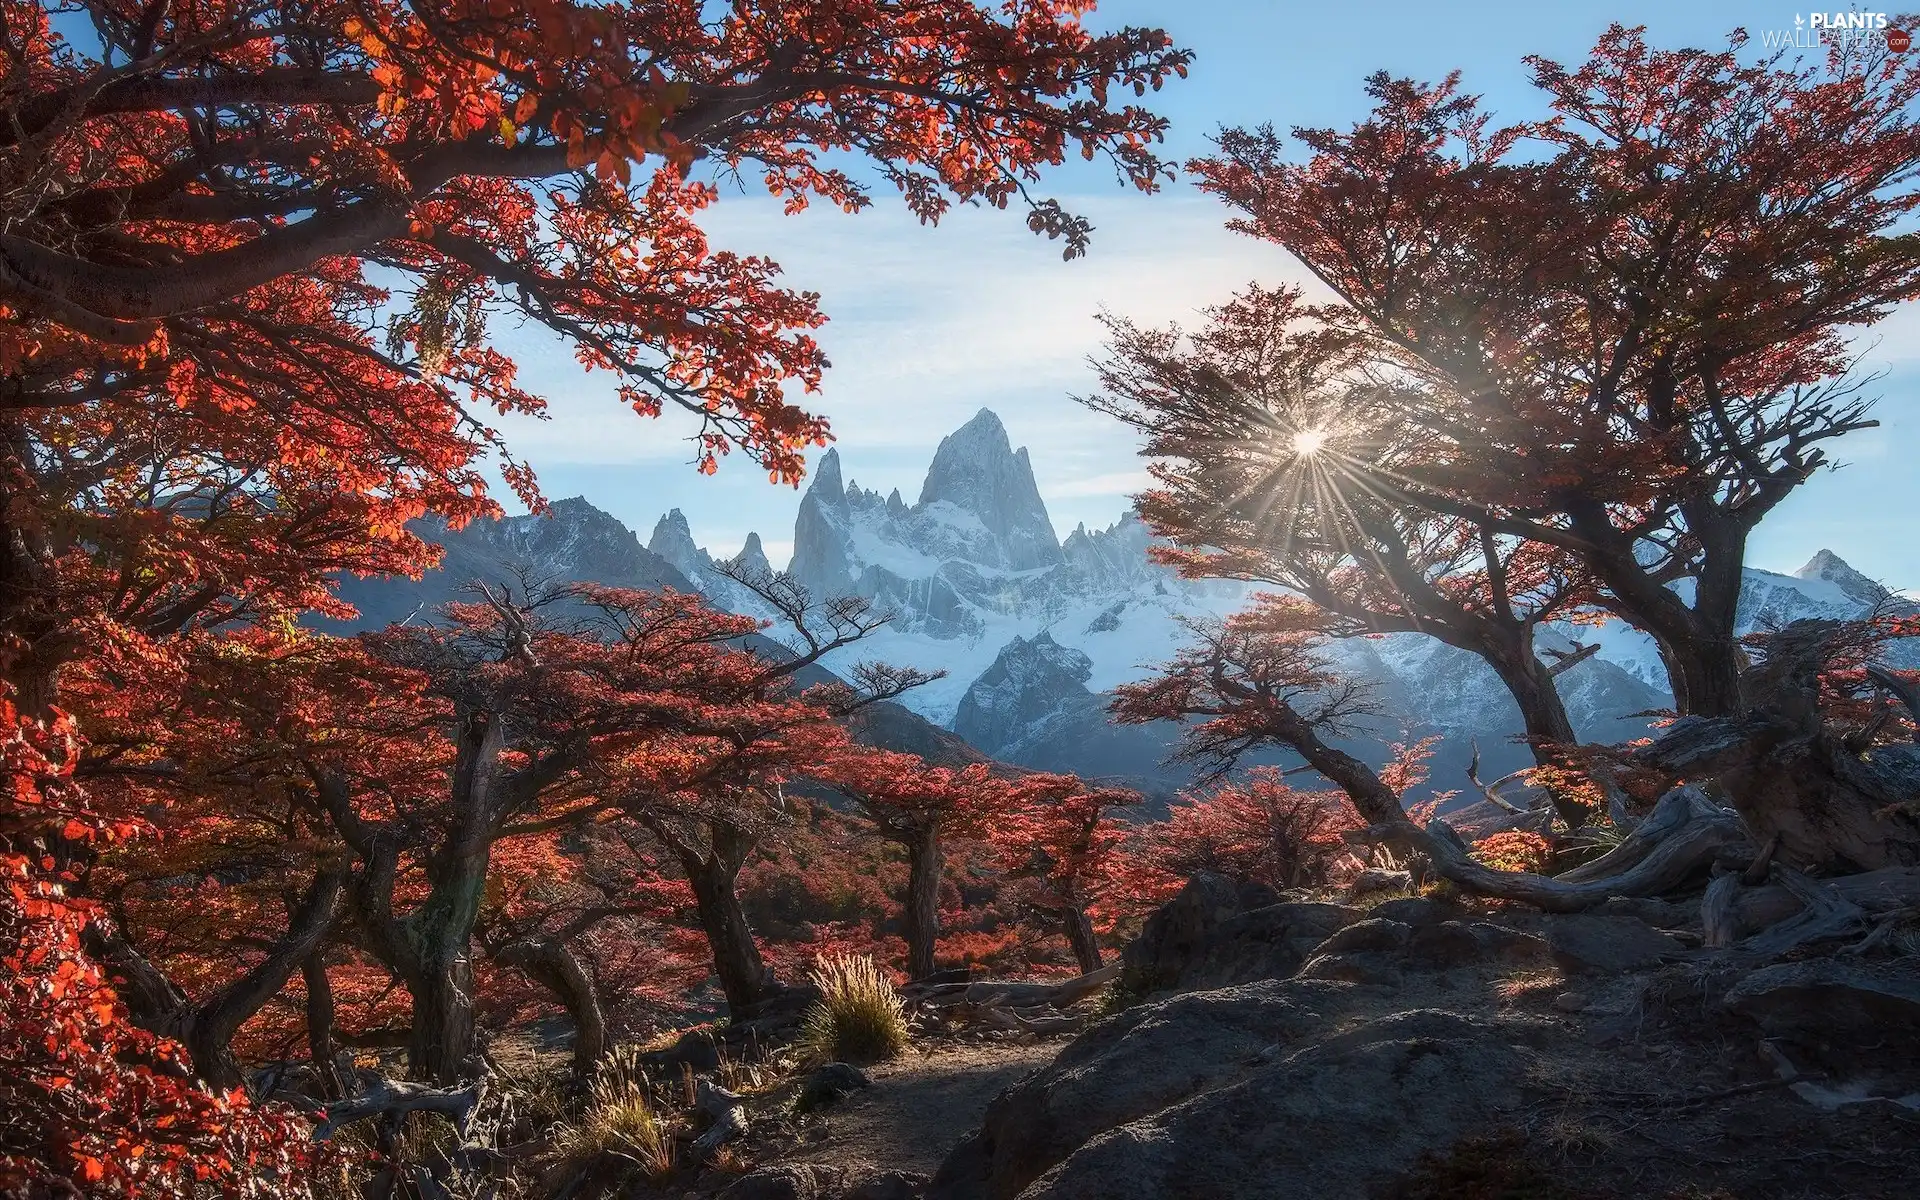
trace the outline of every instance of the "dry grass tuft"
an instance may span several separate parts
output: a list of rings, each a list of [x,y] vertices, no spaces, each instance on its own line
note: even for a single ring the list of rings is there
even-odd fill
[[[601,1064],[589,1086],[585,1109],[576,1121],[556,1127],[547,1157],[552,1163],[571,1169],[582,1168],[610,1153],[635,1161],[653,1177],[663,1176],[673,1169],[673,1141],[670,1128],[655,1112],[635,1047],[618,1047]]]
[[[860,1063],[881,1061],[899,1055],[908,1045],[909,1035],[902,1002],[887,977],[869,956],[826,956],[817,963],[811,976],[822,998],[807,1014],[802,1033],[803,1046],[813,1055],[827,1060]]]
[[[1515,1004],[1550,998],[1566,986],[1566,979],[1558,970],[1544,970],[1534,969],[1510,974],[1496,981],[1493,986],[1494,995],[1504,1004]]]

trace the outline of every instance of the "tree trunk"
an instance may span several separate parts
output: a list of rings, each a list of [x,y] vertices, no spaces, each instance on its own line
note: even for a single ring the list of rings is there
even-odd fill
[[[606,1031],[604,1015],[593,979],[585,966],[562,941],[544,936],[516,940],[501,948],[497,956],[499,960],[520,970],[553,992],[574,1022],[575,1032],[573,1068],[576,1078],[584,1082],[592,1076],[606,1050]]]
[[[924,979],[934,974],[939,927],[939,898],[945,861],[938,830],[930,827],[913,830],[908,839],[909,873],[904,915],[904,932],[908,950],[908,973],[911,979]]]
[[[1579,740],[1550,671],[1530,651],[1516,660],[1500,655],[1489,655],[1488,660],[1514,699],[1522,717],[1524,729],[1537,764],[1545,766],[1557,760],[1553,747],[1576,745]]]
[[[1103,962],[1101,952],[1090,920],[1084,906],[1076,902],[1069,902],[1065,908],[1064,917],[1065,932],[1077,962],[1083,974],[1090,974],[1101,969]]]
[[[697,913],[712,950],[715,969],[730,1011],[736,1018],[747,1015],[777,991],[777,985],[758,948],[735,889],[737,875],[754,841],[750,836],[727,823],[711,822],[711,844],[704,856],[690,847],[675,846],[694,893]]]
[[[323,1098],[330,1100],[341,1099],[345,1094],[345,1087],[339,1071],[338,1052],[334,1041],[335,1005],[333,992],[325,961],[325,952],[322,948],[309,955],[302,964],[302,974],[306,992],[305,1011],[307,1037],[312,1073]]]
[[[1482,655],[1505,685],[1519,709],[1532,755],[1537,766],[1549,766],[1561,761],[1566,749],[1580,743],[1557,686],[1555,675],[1535,654],[1530,643],[1487,649]],[[1588,816],[1584,807],[1556,790],[1550,793],[1555,810],[1571,829],[1584,824]]]
[[[32,512],[44,502],[41,484],[32,471],[34,448],[21,413],[0,416],[0,681],[13,687],[11,699],[23,716],[45,719],[56,702],[58,670],[73,648],[48,600],[56,594],[55,553],[45,530],[32,520]]]
[[[1684,715],[1718,717],[1738,715],[1745,706],[1739,679],[1746,660],[1733,636],[1733,624],[1728,620],[1725,635],[1692,636],[1668,642],[1669,669],[1678,668],[1681,682],[1675,685],[1676,710]]]
[[[477,865],[464,864],[455,872],[437,879],[427,901],[402,921],[401,936],[408,948],[398,967],[413,1000],[407,1053],[410,1078],[439,1087],[451,1086],[475,1073],[474,973],[470,949],[485,881],[486,861],[484,855]]]
[[[89,929],[90,950],[124,980],[120,991],[131,1013],[145,1029],[180,1040],[188,1048],[195,1076],[219,1092],[244,1086],[244,1078],[230,1045],[240,1027],[274,997],[330,933],[339,911],[348,878],[344,869],[320,872],[291,914],[288,930],[260,963],[196,1006],[160,970],[120,934]]]
[[[1735,715],[1744,709],[1740,675],[1745,662],[1735,636],[1746,536],[1735,524],[1705,508],[1687,512],[1690,531],[1703,545],[1703,562],[1691,605],[1648,571],[1636,556],[1634,544],[1613,526],[1611,516],[1598,501],[1572,508],[1575,530],[1599,549],[1583,557],[1615,597],[1607,606],[1619,618],[1654,637],[1666,666],[1677,713],[1710,717]]]

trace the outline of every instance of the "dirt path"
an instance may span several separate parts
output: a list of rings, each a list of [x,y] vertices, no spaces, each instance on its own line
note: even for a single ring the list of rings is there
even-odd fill
[[[945,1046],[867,1070],[874,1085],[847,1098],[825,1112],[826,1136],[792,1156],[797,1159],[843,1163],[863,1161],[883,1169],[932,1173],[956,1143],[979,1127],[987,1105],[996,1094],[1032,1070],[1050,1062],[1065,1042],[1051,1039],[1033,1044],[985,1043]]]

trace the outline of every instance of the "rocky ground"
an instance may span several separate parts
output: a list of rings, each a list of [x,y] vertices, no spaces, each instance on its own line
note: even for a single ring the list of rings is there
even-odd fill
[[[871,1072],[871,1085],[808,1115],[774,1119],[740,1149],[743,1175],[703,1186],[732,1200],[1149,1200],[1210,1197],[1417,1200],[1471,1198],[1766,1200],[1914,1196],[1920,1179],[1920,962],[1912,936],[1882,934],[1863,954],[1842,942],[1774,961],[1701,948],[1695,906],[1621,900],[1591,914],[1560,916],[1433,898],[1402,898],[1367,908],[1283,901],[1272,893],[1202,876],[1157,916],[1129,951],[1111,1014],[1071,1041],[951,1045]]]

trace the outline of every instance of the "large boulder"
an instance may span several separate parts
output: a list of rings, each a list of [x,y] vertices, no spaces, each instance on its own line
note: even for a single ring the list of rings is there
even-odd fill
[[[796,1109],[804,1113],[828,1106],[858,1090],[872,1086],[869,1077],[857,1068],[844,1062],[829,1062],[815,1069],[806,1076],[796,1100]]]
[[[1134,1008],[1098,1024],[1064,1048],[1054,1062],[1000,1094],[989,1107],[981,1131],[959,1146],[937,1173],[928,1196],[950,1200],[1016,1196],[1037,1176],[1101,1133],[1238,1078],[1277,1046],[1288,1047],[1329,1029],[1335,1016],[1348,1009],[1348,985],[1313,981],[1266,981],[1236,988],[1188,993]]]
[[[1202,872],[1192,877],[1180,893],[1149,917],[1139,937],[1124,950],[1119,986],[1124,993],[1141,997],[1167,991],[1214,988],[1291,976],[1329,935],[1365,915],[1359,910],[1333,904],[1283,903],[1271,887]]]
[[[1552,916],[1546,924],[1546,938],[1559,965],[1570,973],[1616,974],[1655,967],[1688,953],[1686,945],[1635,916],[1578,913]]]
[[[1387,986],[1399,986],[1406,971],[1438,971],[1487,965],[1517,965],[1545,959],[1549,950],[1544,940],[1491,922],[1432,918],[1436,912],[1412,907],[1425,901],[1410,900],[1394,902],[1404,906],[1395,910],[1418,924],[1376,915],[1341,928],[1314,949],[1298,973],[1302,977]]]
[[[1150,1008],[1151,1017],[1091,1058],[1062,1065],[1074,1049],[995,1103],[982,1134],[957,1149],[936,1177],[928,1200],[1172,1200],[1208,1198],[1361,1200],[1412,1167],[1422,1155],[1497,1124],[1522,1108],[1525,1065],[1512,1033],[1495,1023],[1425,1009],[1396,1014],[1335,1034],[1331,1022],[1343,999],[1339,985],[1293,981],[1175,998]],[[1261,1037],[1261,1013],[1295,1022],[1276,1043],[1249,1057],[1222,1043]],[[1172,1059],[1188,1031],[1217,1040],[1187,1062]],[[1121,1048],[1149,1029],[1151,1044]],[[1235,1011],[1231,1035],[1218,1020]]]
[[[787,1163],[754,1170],[735,1181],[719,1193],[719,1200],[837,1200],[847,1183],[847,1171],[841,1166],[815,1163]]]
[[[1781,964],[1754,971],[1730,989],[1723,1000],[1729,1010],[1756,1023],[1768,1035],[1827,1041],[1842,1039],[1897,1050],[1910,1057],[1920,1046],[1920,969],[1909,965],[1872,964],[1828,958]]]

